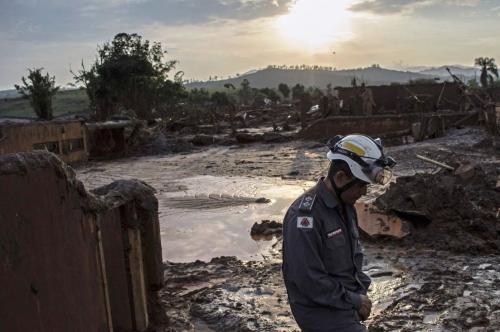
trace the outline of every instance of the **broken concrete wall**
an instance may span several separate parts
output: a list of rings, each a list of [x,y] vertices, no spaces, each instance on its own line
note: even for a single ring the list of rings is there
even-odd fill
[[[133,126],[132,122],[128,121],[108,121],[110,122],[94,123],[90,123],[86,124],[88,131],[89,158],[93,159],[119,157],[126,155],[127,151],[126,133],[125,132],[127,127]]]
[[[395,137],[405,134],[409,135],[412,123],[419,122],[421,118],[421,114],[417,113],[412,113],[404,115],[400,114],[390,115],[358,116],[339,116],[322,119],[317,120],[301,132],[301,137],[305,139],[326,140],[336,135],[345,135],[355,133],[378,136],[389,137]],[[446,126],[450,125],[473,113],[465,112],[442,112],[431,114],[435,116],[441,116],[444,120]],[[470,118],[470,120],[461,124],[475,123],[476,118]]]
[[[163,266],[158,214],[158,203],[154,193],[154,189],[141,181],[133,180],[119,180],[93,191],[106,206],[105,212],[101,215],[102,235],[105,256],[107,264],[106,268],[110,285],[109,290],[113,323],[116,329],[127,331],[145,331],[149,325],[150,317],[154,319],[155,291],[163,286]],[[129,271],[128,275],[123,275],[124,267]],[[123,291],[125,285],[128,292]]]
[[[438,109],[449,109],[457,111],[461,111],[461,106],[465,100],[457,84],[448,82],[441,84],[426,84],[404,85],[376,86],[371,86],[367,87],[372,91],[375,103],[374,112],[380,114],[390,112],[405,113],[412,112],[414,105],[409,91],[417,96],[423,103],[423,110],[432,112],[436,110],[436,106],[439,100]],[[355,97],[361,94],[361,87],[337,87],[338,97],[343,102],[343,109],[346,114],[354,115],[359,114],[360,100]]]
[[[122,181],[97,190],[99,196],[86,192],[81,182],[77,181],[72,170],[51,153],[45,152],[0,155],[0,281],[4,290],[0,294],[0,331],[145,331],[150,325],[150,312],[154,312],[155,292],[162,284],[162,266],[157,204],[153,189],[139,181]]]
[[[53,155],[45,152],[0,155],[0,283],[2,287],[0,294],[0,331],[109,331],[105,296],[95,218],[90,212],[91,200],[86,194],[81,183],[75,180],[73,173]]]
[[[35,150],[47,150],[56,154],[64,161],[70,163],[88,160],[87,143],[85,127],[78,121],[66,121],[62,122],[54,121],[45,121],[43,122],[37,122],[18,124],[5,124],[0,126],[0,155],[3,154],[21,152],[29,152]]]

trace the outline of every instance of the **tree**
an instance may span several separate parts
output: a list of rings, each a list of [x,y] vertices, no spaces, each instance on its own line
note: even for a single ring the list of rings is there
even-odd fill
[[[311,96],[312,100],[316,103],[324,96],[324,93],[317,87],[309,87],[307,91],[310,96]]]
[[[305,87],[302,85],[297,83],[295,86],[293,86],[291,90],[292,94],[292,98],[295,99],[301,99],[306,92],[305,91]]]
[[[439,82],[440,78],[417,78],[415,79],[410,79],[408,82],[409,85],[416,85],[423,84],[421,85],[434,84],[439,84]]]
[[[273,102],[276,103],[281,100],[280,96],[278,94],[274,89],[268,88],[267,87],[259,90],[258,91],[264,95],[267,98]]]
[[[327,96],[331,97],[332,95],[333,97],[333,88],[332,83],[328,83],[327,86]]]
[[[200,106],[202,106],[211,100],[209,91],[203,88],[197,89],[199,88],[195,88],[188,92],[188,102],[193,105]]]
[[[235,90],[235,86],[231,83],[225,83],[224,85],[224,89],[225,88],[229,90],[230,89]]]
[[[50,120],[53,118],[52,101],[52,97],[60,88],[55,86],[55,76],[51,77],[47,72],[45,76],[42,73],[43,68],[35,68],[33,69],[28,69],[29,74],[27,78],[22,77],[23,86],[15,84],[15,89],[25,98],[29,99],[30,103],[38,118],[42,120]]]
[[[254,94],[252,88],[250,87],[250,83],[247,79],[243,79],[240,85],[241,87],[238,91],[238,95],[242,103],[247,105],[250,104],[254,96],[252,95]]]
[[[210,98],[210,100],[214,103],[216,107],[222,108],[231,104],[230,99],[227,93],[218,91],[215,91]]]
[[[143,40],[141,36],[137,34],[118,33],[113,40],[97,48],[97,59],[88,71],[82,65],[82,69],[77,73],[73,73],[76,83],[82,83],[87,89],[87,93],[98,118],[104,119],[121,108],[134,110],[139,117],[147,119],[153,117],[153,110],[172,105],[185,96],[181,74],[175,75],[173,80],[168,78],[169,72],[175,68],[176,60],[164,61],[165,52],[160,43],[155,42],[151,44],[148,40]]]
[[[353,77],[351,80],[351,86],[353,87],[357,87],[357,81],[356,77]]]
[[[288,85],[284,83],[280,83],[278,86],[278,89],[281,94],[282,94],[285,99],[289,99],[288,98],[290,94],[290,89]]]
[[[494,75],[498,79],[499,75],[497,66],[494,58],[483,57],[475,58],[475,65],[481,67],[480,83],[483,88],[485,88],[494,83]]]

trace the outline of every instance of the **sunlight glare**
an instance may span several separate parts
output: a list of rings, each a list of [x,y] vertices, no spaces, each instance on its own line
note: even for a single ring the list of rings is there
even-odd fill
[[[352,4],[354,0],[297,0],[288,14],[281,16],[276,23],[278,31],[287,42],[295,48],[306,49],[310,51],[322,51],[328,48],[331,43],[346,39],[351,35],[350,24],[351,12],[347,11],[348,6]]]

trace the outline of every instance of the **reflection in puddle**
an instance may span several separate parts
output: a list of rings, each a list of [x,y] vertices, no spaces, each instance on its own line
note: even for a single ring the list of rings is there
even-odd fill
[[[286,181],[275,178],[258,178],[198,176],[192,178],[176,179],[176,184],[188,187],[184,192],[164,192],[158,193],[161,235],[162,239],[163,259],[174,262],[188,262],[196,260],[207,261],[214,257],[223,256],[235,256],[243,260],[257,260],[262,259],[261,254],[273,244],[273,235],[262,236],[254,239],[250,236],[250,230],[253,224],[268,219],[282,221],[284,214],[292,202],[301,194],[315,183],[300,181]],[[256,200],[263,197],[268,198],[267,202],[260,199]]]
[[[272,234],[268,235],[262,235],[258,234],[260,235],[251,235],[252,240],[257,241],[271,241],[275,238],[277,238],[277,236]]]

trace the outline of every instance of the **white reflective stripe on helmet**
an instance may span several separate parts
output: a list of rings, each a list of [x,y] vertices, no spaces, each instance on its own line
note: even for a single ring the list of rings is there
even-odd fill
[[[392,176],[392,171],[387,167],[383,167],[377,166],[373,161],[366,164],[369,164],[369,168],[364,168],[355,161],[345,155],[338,153],[334,153],[330,151],[327,154],[327,158],[330,160],[341,160],[345,161],[348,165],[350,170],[354,177],[362,181],[373,184],[379,184],[383,185],[387,184],[390,180]],[[363,160],[366,162],[366,159]]]
[[[327,156],[329,160],[341,160],[345,161],[348,165],[351,172],[355,177],[363,181],[370,183],[374,183],[370,177],[364,173],[361,167],[358,163],[354,161],[350,158],[344,155],[338,153],[334,153],[330,152],[328,152]]]

